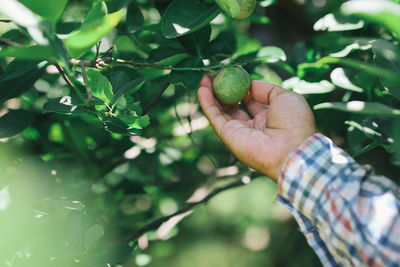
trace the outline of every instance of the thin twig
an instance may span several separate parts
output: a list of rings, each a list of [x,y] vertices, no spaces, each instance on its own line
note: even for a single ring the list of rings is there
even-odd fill
[[[184,127],[183,121],[177,110],[176,103],[177,102],[176,89],[175,90],[175,96],[174,111],[176,118],[177,116],[178,121],[185,133],[189,138],[192,143],[196,148],[200,149],[200,147],[195,141],[193,138],[192,133],[192,128],[190,115],[189,113],[188,119],[189,117],[188,122],[190,128],[190,132],[186,132],[185,125]],[[204,154],[217,170],[218,166],[217,163],[207,154]]]
[[[215,189],[204,198],[201,200],[196,202],[192,202],[188,203],[180,209],[172,214],[162,217],[142,227],[132,234],[123,241],[129,241],[134,240],[138,238],[143,234],[148,231],[158,228],[161,224],[176,216],[184,213],[190,210],[199,205],[207,202],[214,197],[223,192],[230,189],[248,184],[249,183],[240,179],[229,184],[225,186]],[[252,175],[255,177],[251,177],[251,181],[261,176]]]
[[[152,100],[152,101],[143,108],[143,112],[142,115],[146,115],[147,113],[150,109],[152,107],[156,104],[161,97],[162,95],[166,90],[169,86],[169,82],[168,84],[164,86]]]
[[[0,37],[0,44],[3,44],[8,46],[12,46],[21,47],[22,45],[12,40],[2,37]]]
[[[0,19],[0,22],[3,23],[11,23],[12,21],[13,20],[4,19]]]
[[[61,75],[67,84],[72,90],[75,94],[78,94],[76,89],[75,87],[64,71],[58,64],[54,63],[55,68],[56,67],[58,71]]]
[[[96,45],[96,56],[95,57],[96,61],[97,61],[99,53],[100,48],[102,41],[100,40]]]
[[[358,151],[353,154],[352,157],[355,158],[363,154],[368,152],[373,149],[379,146],[379,143],[377,142],[373,142],[371,143],[366,146],[362,148]]]
[[[102,56],[101,58],[105,58],[114,48],[115,47],[111,47],[106,51],[105,52]]]
[[[86,90],[87,94],[87,100],[89,103],[92,98],[92,94],[90,89],[88,80],[85,67],[83,63],[81,61],[80,67],[81,65],[82,73],[82,74]]]

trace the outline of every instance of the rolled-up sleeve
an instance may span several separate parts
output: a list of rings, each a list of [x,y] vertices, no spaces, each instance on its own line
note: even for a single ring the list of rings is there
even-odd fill
[[[398,186],[386,177],[375,175],[371,167],[367,166],[361,166],[342,150],[335,145],[330,139],[320,134],[315,134],[310,137],[295,151],[290,154],[282,170],[278,183],[278,200],[291,211],[297,221],[309,244],[320,258],[324,266],[400,266],[400,190]]]

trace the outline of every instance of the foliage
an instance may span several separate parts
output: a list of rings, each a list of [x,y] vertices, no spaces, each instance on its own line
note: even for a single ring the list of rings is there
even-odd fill
[[[150,264],[153,254],[155,267],[173,261],[185,266],[194,262],[181,262],[171,251],[176,245],[176,254],[191,256],[189,242],[191,236],[203,242],[196,254],[201,255],[204,246],[212,246],[214,251],[225,251],[202,236],[206,230],[225,237],[228,243],[236,243],[232,233],[251,237],[268,236],[263,229],[270,229],[273,241],[266,250],[268,242],[259,248],[266,258],[254,253],[254,264],[279,266],[318,265],[292,221],[280,218],[272,199],[277,192],[270,183],[258,188],[265,176],[243,189],[222,193],[229,189],[246,184],[261,175],[236,162],[215,135],[200,112],[195,96],[198,83],[205,73],[214,73],[223,67],[241,65],[253,78],[268,81],[305,95],[315,112],[318,128],[362,162],[367,162],[392,179],[396,179],[400,157],[400,83],[398,73],[400,62],[399,2],[388,0],[355,0],[346,2],[331,0],[324,5],[316,6],[310,1],[303,2],[301,15],[287,19],[279,1],[259,0],[255,12],[245,20],[236,20],[225,15],[214,1],[198,0],[79,0],[0,0],[0,47],[0,235],[5,242],[0,242],[0,263],[9,266],[142,266]],[[279,29],[279,38],[271,45],[262,45],[262,36],[248,34],[248,29]],[[242,266],[247,263],[220,256],[219,266]],[[236,198],[254,198],[264,187],[271,197],[239,202]],[[314,26],[314,31],[302,30],[310,20]],[[292,20],[293,25],[282,38],[286,23]],[[192,212],[193,208],[209,201],[211,208],[201,207]],[[213,259],[217,255],[210,255],[209,264],[217,264]],[[246,196],[237,193],[252,188]],[[239,248],[230,244],[229,253]],[[275,215],[265,218],[263,212]],[[228,213],[219,212],[234,207]],[[282,236],[276,236],[278,226]]]

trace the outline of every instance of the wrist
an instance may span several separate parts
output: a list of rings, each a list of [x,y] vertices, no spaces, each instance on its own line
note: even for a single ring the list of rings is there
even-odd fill
[[[271,177],[277,184],[285,165],[292,154],[296,154],[296,153],[309,138],[316,134],[316,131],[314,127],[311,127],[300,133],[298,132],[294,133],[296,134],[291,133],[291,137],[286,139],[286,140],[290,140],[290,141],[286,143],[286,150],[284,153],[284,155],[278,165],[273,172],[273,177]]]

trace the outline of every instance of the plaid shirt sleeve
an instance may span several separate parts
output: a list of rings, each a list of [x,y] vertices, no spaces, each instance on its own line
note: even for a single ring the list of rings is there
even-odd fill
[[[309,244],[319,257],[324,266],[400,266],[400,188],[390,180],[382,176],[375,175],[371,167],[358,165],[352,158],[339,148],[328,138],[320,134],[315,134],[310,137],[295,151],[290,154],[282,170],[278,183],[278,200],[291,211],[297,221]]]

